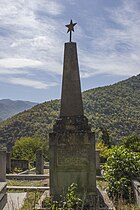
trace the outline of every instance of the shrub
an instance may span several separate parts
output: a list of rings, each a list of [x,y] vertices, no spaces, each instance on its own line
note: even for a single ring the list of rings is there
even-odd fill
[[[41,148],[43,148],[43,143],[40,138],[35,137],[37,138],[29,137],[25,137],[18,140],[17,140],[13,148],[12,153],[12,157],[14,158],[26,160],[34,161],[36,157],[35,158],[36,154],[36,151]]]
[[[78,210],[82,209],[82,200],[76,195],[77,189],[77,185],[74,183],[72,184],[68,187],[68,191],[66,195],[64,196],[59,196],[61,197],[57,200],[55,200],[55,201],[50,198],[47,199],[46,205],[46,209],[49,210]]]
[[[109,156],[110,154],[111,149],[109,149],[107,145],[105,145],[103,141],[98,141],[96,145],[96,148],[100,150],[100,154],[101,162],[105,162]]]
[[[140,167],[140,156],[136,153],[129,150],[123,146],[116,146],[111,149],[111,154],[108,158],[107,161],[103,167],[104,171],[104,176],[106,180],[107,180],[109,185],[108,188],[108,192],[109,196],[117,199],[121,197],[127,200],[130,200],[130,195],[132,191],[131,184],[131,182],[132,178],[136,177],[139,175]]]
[[[134,135],[133,135],[129,137],[125,137],[122,142],[122,145],[124,145],[124,147],[129,149],[130,150],[134,152],[140,152],[140,136]]]

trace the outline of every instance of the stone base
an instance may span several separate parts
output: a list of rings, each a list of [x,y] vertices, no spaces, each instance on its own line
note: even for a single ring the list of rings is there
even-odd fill
[[[95,137],[93,132],[86,131],[80,132],[73,132],[67,131],[64,133],[60,133],[56,132],[50,133],[49,139],[50,153],[50,192],[52,196],[56,196],[65,194],[68,188],[72,183],[76,183],[78,187],[78,191],[81,195],[85,193],[89,194],[91,193],[95,195],[96,193],[96,168],[95,163],[96,165],[95,156]]]
[[[82,199],[84,207],[89,210],[114,210],[116,209],[112,206],[114,205],[110,205],[106,204],[106,200],[105,202],[106,199],[102,194],[98,188],[96,190],[96,194],[90,193],[88,195],[84,194],[83,195],[79,194],[81,195],[78,194],[77,196]],[[53,197],[54,202],[55,201],[58,201],[59,200],[59,198],[61,201],[62,197],[60,198],[60,196],[58,197]],[[43,207],[45,208],[45,204]]]
[[[91,210],[115,210],[111,205],[111,209],[109,205],[107,205],[105,201],[106,199],[97,187],[96,191],[96,195],[92,194],[92,193],[87,195],[84,202],[84,207],[85,205],[86,209]],[[84,200],[83,198],[80,199]]]

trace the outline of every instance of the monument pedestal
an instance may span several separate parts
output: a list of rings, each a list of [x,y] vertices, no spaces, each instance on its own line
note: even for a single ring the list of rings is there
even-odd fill
[[[92,131],[91,133],[86,117],[82,116],[80,117],[66,117],[59,120],[57,122],[52,133],[51,132],[49,137],[50,153],[50,192],[53,197],[58,197],[66,193],[68,188],[72,183],[76,183],[78,187],[78,193],[82,198],[86,193],[87,197],[90,195],[96,196],[96,182],[95,149],[95,135]]]

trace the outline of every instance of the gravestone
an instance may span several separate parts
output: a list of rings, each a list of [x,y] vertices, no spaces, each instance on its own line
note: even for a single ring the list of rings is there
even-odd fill
[[[0,150],[0,210],[2,210],[5,206],[7,201],[6,186],[7,185],[6,182],[6,150]]]
[[[100,150],[98,149],[96,149],[95,153],[96,151],[96,173],[97,175],[101,175],[100,162]]]
[[[0,150],[0,182],[5,182],[6,180],[6,150]]]
[[[86,200],[92,202],[92,206],[95,206],[96,192],[96,175],[95,140],[95,136],[94,132],[91,132],[91,128],[88,123],[88,119],[84,116],[82,98],[80,82],[78,62],[77,49],[76,43],[71,41],[65,44],[64,55],[63,74],[62,91],[61,102],[60,117],[56,121],[53,127],[53,132],[49,134],[49,143],[50,165],[50,194],[54,197],[58,197],[62,194],[66,193],[67,189],[72,183],[76,183],[78,187],[78,193],[83,199],[83,195],[86,194]]]
[[[6,152],[6,173],[10,173],[11,171],[11,152]]]
[[[29,169],[29,160],[25,160],[15,159],[11,159],[11,170],[13,171],[17,168],[22,170],[23,171],[24,171]]]
[[[40,149],[39,148],[36,152],[36,174],[44,174],[44,164],[43,151]]]

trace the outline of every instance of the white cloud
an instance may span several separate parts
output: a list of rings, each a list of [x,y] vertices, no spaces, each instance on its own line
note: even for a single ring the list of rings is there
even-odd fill
[[[101,20],[102,29],[102,33],[98,32],[100,34],[95,37],[94,31],[89,40],[93,39],[92,40],[91,45],[88,50],[81,50],[80,54],[81,66],[83,71],[84,72],[80,74],[84,77],[88,77],[93,75],[102,73],[107,74],[129,76],[136,75],[140,73],[140,59],[139,61],[140,53],[140,38],[139,40],[140,34],[140,19],[139,10],[137,6],[138,1],[124,0],[121,5],[112,9],[106,9],[108,16],[107,16],[114,24],[107,24],[106,20]]]
[[[0,3],[0,24],[2,28],[0,32],[1,37],[0,40],[0,74],[10,75],[13,74],[16,76],[27,73],[26,77],[28,77],[34,67],[34,77],[36,74],[37,81],[29,79],[24,80],[20,78],[12,79],[6,81],[14,84],[16,82],[26,86],[35,87],[47,88],[48,86],[38,78],[38,71],[43,71],[57,75],[62,75],[63,43],[67,38],[65,27],[65,23],[63,13],[68,10],[66,1],[50,0],[36,0],[32,1],[26,0],[2,0]],[[140,25],[139,10],[137,4],[138,0],[123,0],[121,6],[106,9],[106,14],[107,18],[102,16],[98,17],[96,13],[88,14],[88,10],[82,7],[83,3],[79,4],[77,13],[71,13],[74,15],[76,14],[82,24],[82,19],[81,14],[86,13],[84,25],[77,24],[73,40],[77,40],[78,44],[78,49],[81,72],[82,77],[89,77],[98,74],[104,74],[123,75],[130,76],[139,73],[140,59],[140,32],[139,23]],[[78,2],[72,0],[68,2],[75,8]],[[74,20],[78,22],[75,15]],[[111,20],[112,24],[107,22]],[[65,18],[69,18],[68,14]],[[89,4],[92,5],[92,0]],[[88,28],[90,24],[90,31]]]
[[[52,86],[56,86],[58,84],[55,82],[50,82],[46,83],[39,81],[31,79],[21,78],[12,78],[12,77],[8,79],[8,81],[9,83],[19,85],[31,87],[37,89],[47,89]]]
[[[42,4],[44,8],[44,10],[46,10],[48,14],[54,15],[58,15],[62,14],[62,13],[64,9],[63,5],[55,1],[51,0],[52,1],[47,1],[47,2],[44,0]]]
[[[0,68],[0,75],[5,75],[5,76],[9,75],[13,75],[24,74],[29,74],[27,70],[26,72],[25,68],[24,70],[18,69],[10,69],[4,68]]]
[[[43,64],[39,61],[30,59],[22,58],[3,58],[5,59],[0,59],[0,68],[16,68],[31,67],[37,67]]]
[[[133,61],[133,62],[128,59],[130,58],[120,57],[120,58],[115,55],[101,56],[93,56],[89,55],[88,57],[84,56],[83,57],[81,64],[81,76],[84,77],[89,77],[95,75],[104,73],[112,75],[110,74],[125,76],[130,76],[139,74],[140,70],[139,68],[139,64]],[[134,67],[135,65],[135,69]],[[87,67],[87,71],[86,69]]]
[[[50,1],[42,0],[38,1],[18,0],[17,1],[11,0],[0,1],[0,16],[3,36],[0,39],[0,44],[1,48],[0,53],[0,71],[3,75],[5,67],[5,74],[8,74],[9,68],[13,68],[13,72],[16,73],[15,67],[21,72],[19,69],[25,67],[29,73],[30,67],[34,67],[34,70],[38,70],[52,72],[56,74],[60,74],[62,70],[61,60],[60,55],[62,55],[63,42],[62,40],[63,35],[59,31],[63,25],[56,19],[52,18],[61,14],[65,7],[59,2],[55,1]],[[37,71],[36,72],[37,77]]]

